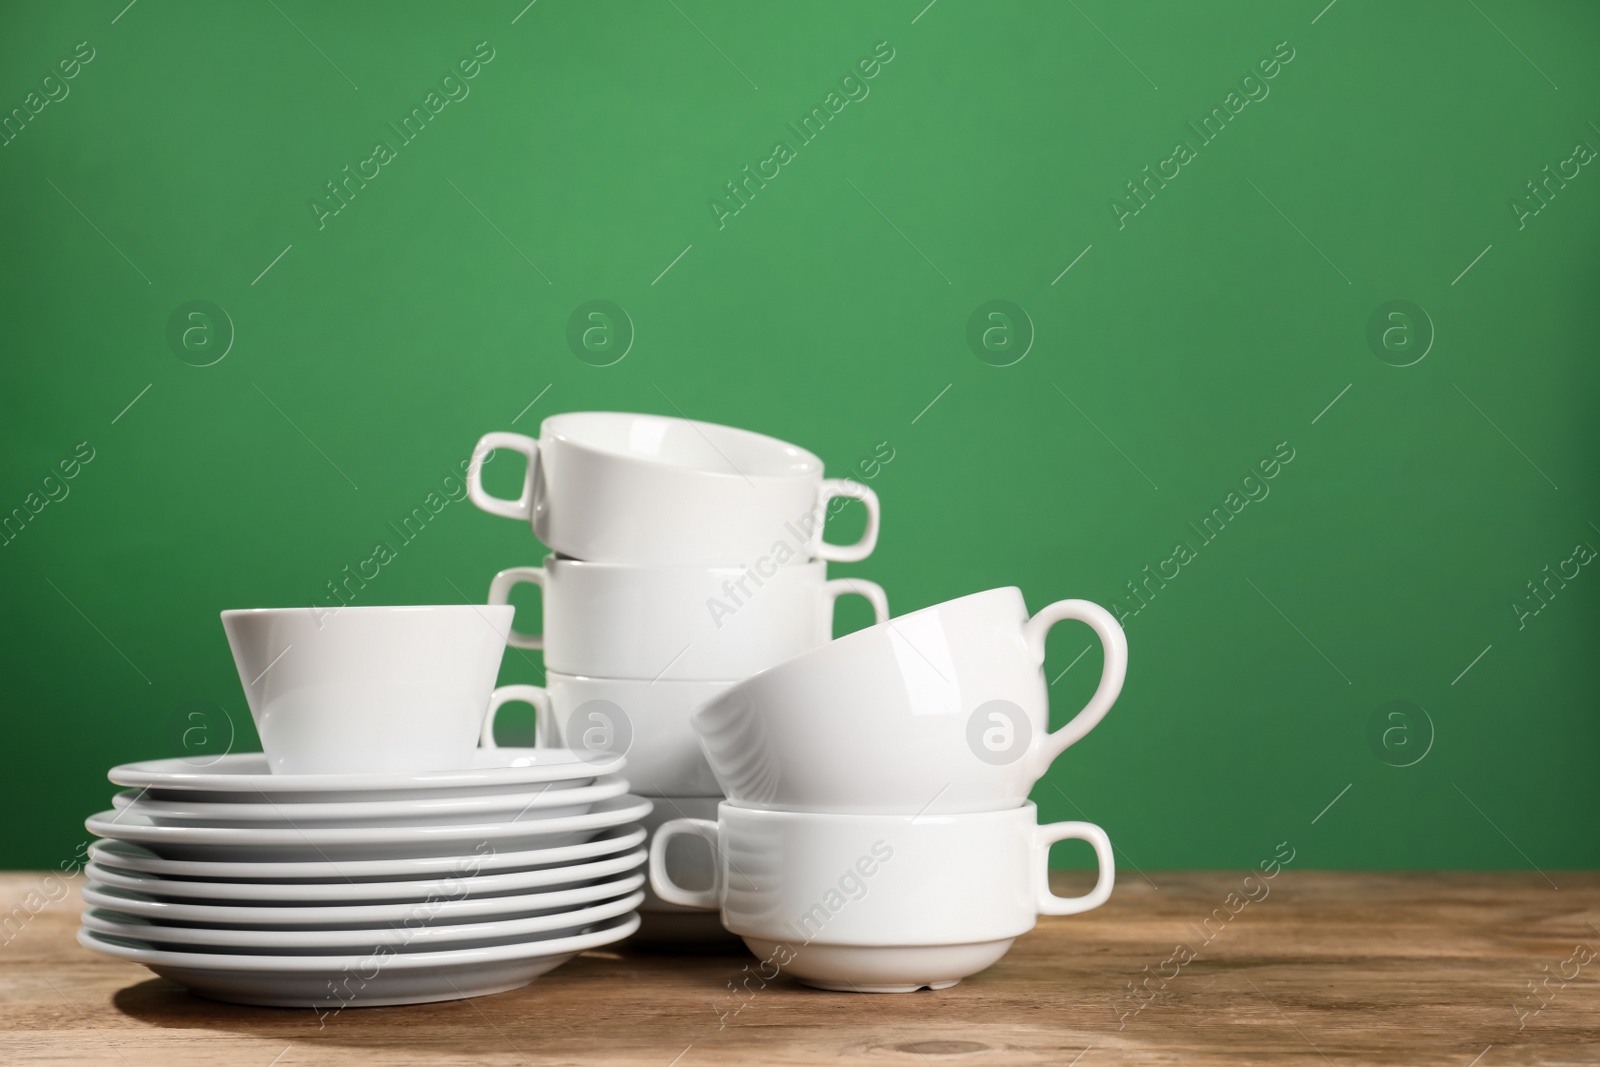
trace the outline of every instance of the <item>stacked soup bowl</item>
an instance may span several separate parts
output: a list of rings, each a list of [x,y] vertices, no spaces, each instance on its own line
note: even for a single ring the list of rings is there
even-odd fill
[[[243,1003],[311,1007],[320,1010],[449,999],[515,988],[586,950],[626,938],[638,927],[648,801],[629,795],[620,760],[603,768],[567,749],[478,749],[479,729],[489,709],[518,696],[515,686],[492,691],[512,609],[459,605],[229,611],[222,616],[264,752],[154,761],[114,767],[109,778],[127,789],[86,826],[103,839],[91,845],[80,943],[103,954],[138,962],[209,997]]]
[[[873,551],[879,527],[879,501],[871,489],[853,481],[823,478],[823,461],[803,448],[757,433],[708,423],[642,414],[579,412],[548,417],[537,439],[514,433],[489,433],[478,442],[468,480],[469,497],[485,512],[525,522],[551,553],[541,565],[510,567],[495,575],[487,598],[492,606],[509,605],[519,584],[539,587],[542,624],[525,623],[507,635],[512,647],[543,650],[546,678],[543,687],[518,687],[538,709],[542,744],[560,744],[599,762],[626,752],[630,779],[637,791],[658,801],[649,828],[666,816],[711,814],[723,794],[689,721],[695,709],[750,676],[830,641],[837,598],[852,593],[867,599],[880,622],[889,614],[883,590],[861,579],[827,579],[827,561],[861,561]],[[642,909],[650,939],[682,942],[727,935],[706,914],[650,896]],[[483,483],[483,458],[500,448],[522,454],[527,461],[518,496],[494,496]],[[821,539],[826,516],[850,498],[866,505],[866,530],[855,545],[835,545]],[[689,850],[673,857],[685,879],[710,878],[710,856]],[[492,739],[492,714],[483,735]]]
[[[951,985],[997,961],[1040,915],[1071,915],[1097,907],[1110,897],[1114,859],[1105,831],[1083,821],[1040,825],[1028,792],[1054,759],[1098,724],[1120,693],[1126,667],[1126,638],[1109,612],[1085,600],[1060,600],[1029,618],[1020,590],[1004,587],[962,597],[855,632],[763,671],[711,700],[693,716],[708,761],[727,796],[714,817],[666,821],[651,843],[651,883],[658,897],[681,906],[710,909],[767,964],[820,988],[866,992],[903,992]],[[1078,715],[1051,733],[1044,665],[1046,632],[1065,619],[1089,624],[1104,648],[1104,668],[1096,692]],[[1087,841],[1098,858],[1097,884],[1083,897],[1058,897],[1048,885],[1048,848],[1066,838]],[[685,885],[666,861],[672,841],[695,836],[711,844],[718,861],[709,884]]]

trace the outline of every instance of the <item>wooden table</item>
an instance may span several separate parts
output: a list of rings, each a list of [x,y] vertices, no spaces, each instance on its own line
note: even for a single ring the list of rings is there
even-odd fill
[[[0,933],[0,1062],[117,1065],[494,1064],[767,1065],[810,1063],[941,1064],[1395,1064],[1409,1067],[1600,1063],[1600,957],[1600,876],[1598,874],[1354,874],[1284,870],[1263,898],[1246,904],[1239,873],[1169,872],[1123,878],[1110,904],[1086,916],[1043,920],[997,966],[946,991],[886,997],[818,992],[781,979],[738,1001],[730,992],[752,957],[662,955],[631,949],[589,953],[524,989],[476,1000],[408,1007],[347,1010],[321,1027],[313,1011],[249,1008],[200,1000],[139,966],[93,955],[76,945],[77,892]],[[11,908],[40,885],[40,874],[0,874],[0,902]],[[1058,881],[1081,892],[1081,877],[1063,873]],[[1135,999],[1128,983],[1147,981],[1148,992]],[[1182,941],[1196,956],[1173,952]]]

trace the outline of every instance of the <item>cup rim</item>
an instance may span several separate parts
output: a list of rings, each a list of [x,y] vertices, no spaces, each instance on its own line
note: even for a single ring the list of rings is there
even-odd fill
[[[407,612],[457,612],[468,610],[479,612],[486,610],[497,613],[514,612],[514,605],[473,604],[449,604],[445,605],[357,605],[337,606],[324,609],[313,606],[275,607],[235,609],[225,609],[220,612],[220,617],[225,623],[236,618],[255,616],[286,615],[321,612],[328,615],[348,613],[369,614]]]
[[[954,823],[976,824],[986,820],[1000,821],[1010,819],[1038,824],[1038,806],[1029,798],[1019,805],[965,812],[926,812],[910,820],[903,814],[887,813],[803,811],[754,807],[726,797],[718,805],[716,822],[724,823],[724,808],[736,811],[758,820],[810,822],[815,825],[835,824],[846,825],[853,823],[860,825],[890,821],[912,825],[938,826]]]
[[[677,416],[656,415],[638,412],[593,411],[589,412],[562,412],[544,419],[540,427],[540,440],[554,439],[566,446],[603,458],[626,461],[696,476],[726,480],[788,482],[824,476],[824,463],[816,454],[798,445],[756,431]],[[716,446],[713,437],[757,442],[762,446],[796,454],[806,465],[806,470],[780,474],[719,471],[681,465],[632,453],[618,451],[575,436],[573,431],[562,424],[585,420],[650,418],[692,426]]]
[[[552,552],[537,566],[545,570],[558,569],[573,569],[621,574],[629,572],[655,571],[672,572],[689,572],[733,576],[743,575],[751,570],[752,566],[736,564],[701,565],[685,564],[642,564],[597,560],[587,560],[566,556]],[[778,565],[778,571],[799,570],[810,568],[826,568],[826,562],[814,557]],[[771,581],[771,577],[762,580]]]

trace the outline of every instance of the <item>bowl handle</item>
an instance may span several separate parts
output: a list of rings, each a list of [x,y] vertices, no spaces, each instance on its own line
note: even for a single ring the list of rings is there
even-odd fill
[[[713,910],[720,908],[725,886],[725,874],[721,863],[718,842],[718,822],[694,818],[681,818],[666,822],[656,830],[650,846],[649,859],[650,884],[657,896],[669,903],[686,907]],[[688,890],[674,883],[667,872],[667,854],[670,841],[681,835],[696,835],[707,841],[712,849],[714,878],[711,886],[703,890]]]

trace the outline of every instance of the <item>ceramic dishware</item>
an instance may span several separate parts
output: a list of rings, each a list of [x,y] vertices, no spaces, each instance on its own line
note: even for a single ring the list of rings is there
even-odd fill
[[[622,940],[638,929],[638,916],[626,914],[594,924],[590,931],[557,938],[533,936],[496,946],[402,953],[388,950],[317,956],[163,950],[146,942],[109,937],[81,928],[77,940],[85,947],[105,955],[138,963],[211,999],[262,1006],[312,1007],[321,1017],[347,1008],[432,1002],[479,996],[518,988],[583,952]]]
[[[730,680],[714,681],[619,679],[572,676],[548,670],[545,687],[524,686],[519,689],[540,691],[530,695],[530,702],[545,705],[552,743],[573,750],[592,762],[597,771],[609,772],[614,759],[626,757],[629,783],[643,794],[654,796],[685,796],[722,795],[689,721],[694,709],[736,683]],[[485,744],[491,742],[495,719],[492,714],[484,721]]]
[[[692,715],[708,761],[725,795],[743,805],[795,811],[920,814],[980,811],[1020,805],[1052,761],[1099,722],[1120,694],[1127,663],[1126,639],[1111,613],[1085,600],[1064,600],[1049,605],[1030,618],[1019,589],[1008,587],[972,594],[856,631],[755,675],[709,701]],[[1088,623],[1104,648],[1104,665],[1096,693],[1069,722],[1050,733],[1048,687],[1042,668],[1047,631],[1064,619]]]
[[[477,887],[495,884],[491,879],[512,879],[509,889],[549,883],[546,878],[587,862],[600,862],[637,849],[648,840],[643,826],[626,824],[599,831],[576,843],[518,850],[474,849],[468,854],[381,859],[284,861],[280,860],[168,859],[132,842],[112,839],[91,841],[87,852],[90,862],[125,874],[157,879],[168,896],[206,897],[210,887],[224,882],[237,886],[242,899],[258,899],[248,893],[303,890],[307,899],[370,901],[407,898],[415,886],[454,883],[470,872]],[[648,814],[648,805],[629,797],[621,807],[626,811]],[[606,816],[602,803],[592,815]],[[516,880],[526,876],[535,880],[524,884]]]
[[[512,609],[471,605],[251,609],[222,611],[222,621],[271,772],[292,774],[387,773],[460,769],[470,767],[513,617]]]
[[[467,767],[458,770],[376,774],[304,774],[271,773],[264,753],[230,753],[197,766],[180,757],[119,765],[107,773],[114,784],[143,790],[150,799],[222,803],[267,802],[280,805],[345,801],[421,801],[495,796],[504,793],[531,792],[542,786],[578,787],[592,784],[600,771],[586,755],[559,748],[499,748],[474,749]],[[625,760],[607,763],[604,773],[617,773],[625,768]],[[501,687],[510,701],[513,687]]]
[[[652,808],[649,800],[625,794],[596,804],[587,813],[556,818],[435,825],[404,825],[377,827],[261,827],[161,826],[142,815],[121,811],[106,811],[90,817],[85,824],[91,833],[144,846],[165,859],[184,860],[267,862],[326,860],[339,864],[355,860],[391,860],[418,857],[458,856],[472,852],[522,851],[578,843],[599,830],[635,823]]]
[[[507,432],[488,433],[477,443],[468,472],[468,495],[477,507],[492,514],[530,522],[537,539],[558,553],[580,559],[632,564],[699,566],[763,566],[775,559],[857,561],[873,552],[879,528],[879,502],[873,490],[853,481],[823,478],[823,461],[804,449],[758,433],[686,419],[629,413],[575,412],[545,418],[538,439]],[[498,448],[520,453],[529,460],[520,493],[514,500],[489,494],[482,484],[483,459]],[[822,529],[833,498],[859,498],[867,508],[866,531],[854,545],[834,545],[822,540]]]
[[[994,963],[1042,915],[1074,915],[1099,906],[1109,898],[1114,880],[1114,858],[1106,833],[1091,823],[1068,822],[1039,826],[1032,802],[1006,810],[916,817],[775,811],[721,803],[717,820],[683,819],[665,822],[651,844],[650,881],[659,898],[682,906],[719,909],[724,926],[742,937],[756,957],[812,986],[864,992],[904,992],[923,987],[943,988]],[[1080,897],[1055,896],[1048,884],[1049,845],[1070,838],[1088,842],[1097,854],[1098,874],[1094,889]],[[704,889],[690,889],[674,882],[665,859],[674,838],[693,834],[716,846],[715,880]]]
[[[567,674],[623,679],[743,679],[832,639],[834,606],[840,596],[856,594],[870,602],[878,623],[888,618],[887,598],[878,584],[857,578],[826,579],[826,564],[818,561],[756,567],[658,567],[551,558],[541,567],[510,568],[496,575],[490,587],[489,604],[507,604],[513,587],[524,582],[541,587],[543,624],[539,632],[511,630],[512,647],[543,650],[546,668]]]
[[[645,901],[640,905],[641,927],[634,937],[634,942],[686,950],[722,950],[738,946],[737,937],[726,930],[715,912],[670,903],[661,899],[647,883]],[[667,847],[663,863],[673,884],[697,890],[711,886],[715,880],[716,857],[711,844],[695,835],[679,834]],[[676,819],[694,818],[714,821],[722,796],[654,798],[655,808],[641,821],[641,828],[652,836],[662,824]]]

